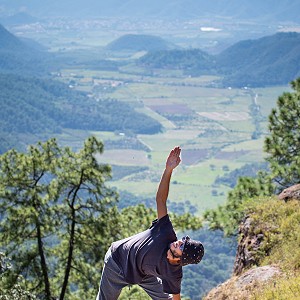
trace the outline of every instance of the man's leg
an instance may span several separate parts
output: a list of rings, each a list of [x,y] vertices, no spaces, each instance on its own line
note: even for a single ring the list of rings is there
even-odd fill
[[[172,299],[172,295],[168,294],[163,292],[163,288],[162,283],[160,279],[154,276],[146,276],[139,285],[139,286],[143,288],[146,293],[150,296],[152,300],[171,299]]]
[[[109,249],[106,254],[104,261],[104,267],[102,273],[98,295],[97,294],[96,300],[117,300],[121,292],[122,288],[128,285],[125,281],[122,272],[119,267],[113,259],[111,255],[111,249]]]

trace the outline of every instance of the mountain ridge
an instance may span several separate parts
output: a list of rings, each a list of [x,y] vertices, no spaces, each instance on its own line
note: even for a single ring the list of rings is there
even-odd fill
[[[225,74],[224,82],[228,85],[234,84],[235,85],[239,82],[240,86],[248,85],[252,86],[263,85],[271,85],[286,84],[300,75],[300,33],[292,32],[287,33],[276,33],[275,35],[267,36],[254,40],[249,40],[241,41],[222,51],[217,57],[217,64],[220,69],[221,73]]]
[[[27,39],[21,39],[17,37],[8,31],[5,27],[0,24],[0,73],[16,73],[21,72],[24,74],[46,74],[48,69],[47,62],[51,55],[35,42],[31,40]]]
[[[27,46],[19,39],[14,35],[9,32],[5,27],[0,24],[0,50],[11,51],[22,51],[27,50]]]
[[[219,55],[210,55],[200,50],[191,49],[185,50],[150,52],[140,58],[137,62],[140,65],[152,68],[161,68],[180,69],[185,73],[194,76],[203,75],[206,71],[209,74],[218,74],[223,76],[222,85],[238,87],[247,86],[261,86],[287,84],[300,75],[300,33],[293,32],[287,33],[283,32],[253,40],[245,40],[238,42],[224,50]]]
[[[216,55],[211,55],[199,49],[176,49],[168,50],[172,45],[166,41],[159,37],[150,35],[125,35],[107,45],[107,48],[124,50],[124,47],[132,51],[148,51],[148,53],[135,62],[147,68],[181,69],[185,73],[194,76],[203,75],[205,72],[209,74],[219,74],[223,76],[222,84],[226,86],[261,86],[286,84],[300,75],[300,33],[292,32],[285,33],[281,32],[271,35],[256,39],[239,41]],[[13,72],[20,71],[29,72],[33,71],[40,72],[46,69],[45,62],[45,57],[49,54],[45,51],[38,51],[19,39],[8,31],[0,24],[0,70],[3,72]],[[136,43],[137,41],[139,45],[132,45]],[[54,67],[53,61],[50,65]]]

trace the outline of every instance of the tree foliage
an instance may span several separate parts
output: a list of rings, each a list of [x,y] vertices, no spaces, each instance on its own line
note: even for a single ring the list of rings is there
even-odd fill
[[[273,180],[278,184],[278,189],[280,191],[289,186],[300,182],[300,157],[299,153],[300,143],[300,78],[299,78],[291,83],[294,92],[290,93],[285,93],[278,98],[277,103],[277,108],[273,109],[269,117],[269,127],[270,135],[265,140],[265,150],[269,155],[266,159],[269,163]]]
[[[13,299],[24,300],[36,300],[36,296],[31,293],[24,288],[24,280],[22,280],[22,276],[18,278],[18,282],[12,286],[12,287],[7,284],[7,280],[9,277],[9,273],[13,271],[10,270],[12,269],[12,265],[10,261],[6,256],[4,253],[0,252],[0,300],[9,300]]]
[[[238,228],[239,225],[244,216],[244,212],[242,204],[248,200],[255,197],[262,195],[267,196],[273,194],[275,189],[271,179],[266,172],[259,172],[256,178],[250,177],[240,177],[234,189],[229,192],[226,203],[224,205],[220,205],[217,209],[209,210],[204,213],[204,217],[209,223],[210,228],[214,230],[218,229],[223,230],[226,236],[235,235],[237,234]]]
[[[71,293],[70,287],[71,283],[76,289],[81,287],[81,279],[96,273],[95,264],[98,258],[93,251],[97,248],[98,255],[103,255],[105,246],[101,240],[105,235],[108,221],[117,216],[111,207],[116,199],[116,193],[103,185],[110,175],[110,166],[97,163],[95,154],[103,152],[103,144],[94,138],[89,138],[85,143],[84,148],[78,153],[74,153],[70,148],[60,148],[54,139],[30,147],[27,154],[21,153],[11,150],[4,154],[0,160],[1,184],[0,192],[1,234],[1,245],[16,264],[16,273],[10,280],[14,284],[20,274],[26,274],[30,288],[34,288],[37,294],[44,294],[46,300],[54,296],[64,299],[65,294]],[[92,283],[86,288],[93,288]]]

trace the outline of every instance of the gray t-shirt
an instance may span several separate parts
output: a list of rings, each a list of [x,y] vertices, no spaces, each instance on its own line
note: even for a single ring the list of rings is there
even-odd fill
[[[164,293],[179,294],[181,289],[182,271],[182,267],[179,265],[171,265],[167,259],[167,251],[169,248],[169,244],[177,240],[173,227],[168,215],[164,217],[153,221],[150,228],[140,233],[125,239],[113,243],[111,248],[112,250],[112,256],[123,272],[125,278],[128,283],[133,284],[140,283],[145,276],[152,276],[159,277],[162,281]]]

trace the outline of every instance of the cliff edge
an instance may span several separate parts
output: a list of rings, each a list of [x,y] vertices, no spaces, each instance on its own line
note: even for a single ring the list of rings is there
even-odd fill
[[[299,199],[290,199],[286,202],[276,197],[270,198],[261,198],[249,201],[245,207],[246,216],[240,225],[239,230],[239,240],[235,262],[232,277],[209,292],[204,300],[277,300],[293,300],[300,299],[300,203]]]

